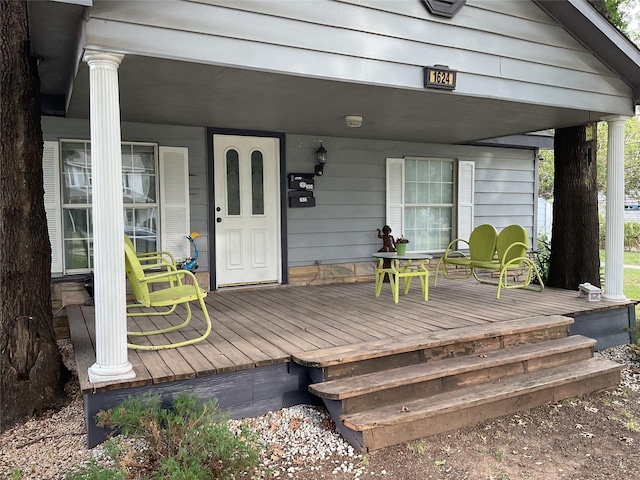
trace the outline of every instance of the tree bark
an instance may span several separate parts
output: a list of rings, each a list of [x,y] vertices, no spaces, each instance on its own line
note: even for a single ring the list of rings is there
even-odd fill
[[[596,145],[596,124],[592,125],[557,129],[555,133],[554,145],[555,163],[554,194],[550,265],[548,285],[554,287],[577,290],[579,284],[587,282],[600,288],[599,232],[597,190]],[[587,131],[590,135],[587,141]]]
[[[52,323],[51,290],[51,252],[44,205],[42,158],[43,145],[40,118],[39,80],[36,62],[30,51],[27,9],[29,3],[3,0],[0,4],[0,110],[1,114],[0,149],[0,431],[23,417],[36,413],[47,407],[57,385],[61,363]]]

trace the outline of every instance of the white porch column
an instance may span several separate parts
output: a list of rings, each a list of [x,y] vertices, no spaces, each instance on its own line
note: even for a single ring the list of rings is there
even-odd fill
[[[624,124],[628,117],[615,116],[602,119],[608,122],[607,176],[606,208],[605,259],[605,281],[603,298],[615,301],[622,301],[626,299],[623,293],[624,226],[624,198],[625,194],[624,173]]]
[[[121,154],[121,137],[119,109],[118,68],[124,56],[119,54],[86,50],[83,60],[90,66],[90,101],[91,145],[93,233],[94,284],[96,345],[96,361],[89,369],[89,380],[93,383],[116,379],[131,378],[135,376],[132,366],[128,360],[127,343],[126,293],[123,238],[124,227],[123,212]]]

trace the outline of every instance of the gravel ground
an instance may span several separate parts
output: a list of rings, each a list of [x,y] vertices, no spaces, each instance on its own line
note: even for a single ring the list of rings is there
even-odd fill
[[[337,434],[333,423],[325,410],[307,406],[296,406],[247,420],[251,428],[259,432],[267,448],[261,457],[261,468],[269,474],[254,474],[252,478],[314,479],[319,478],[351,479],[366,478],[408,479],[413,478],[456,478],[426,476],[425,471],[417,476],[397,474],[401,466],[394,465],[395,475],[388,474],[387,466],[371,459],[375,459],[376,452],[369,458],[358,453]],[[93,458],[103,458],[100,446],[87,451],[83,417],[82,400],[76,380],[68,383],[66,390],[70,402],[60,410],[48,412],[0,434],[0,478],[15,479],[62,479],[70,467]],[[640,364],[632,358],[629,346],[619,346],[596,354],[626,365],[618,391],[640,392]],[[74,370],[71,344],[63,339],[59,345],[67,366]],[[409,445],[404,450],[415,448]]]

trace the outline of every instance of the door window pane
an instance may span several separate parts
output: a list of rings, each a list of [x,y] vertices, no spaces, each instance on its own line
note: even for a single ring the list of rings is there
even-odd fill
[[[263,215],[265,211],[264,208],[264,167],[263,156],[260,151],[254,151],[251,155],[251,174],[252,196],[252,215]]]
[[[239,159],[238,152],[231,148],[226,155],[226,164],[227,210],[227,215],[240,215],[241,210],[240,197]]]

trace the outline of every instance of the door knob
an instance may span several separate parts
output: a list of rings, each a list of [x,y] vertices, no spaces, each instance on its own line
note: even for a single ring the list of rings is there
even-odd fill
[[[217,216],[216,221],[217,223],[221,223],[222,222],[222,218],[218,217]]]

